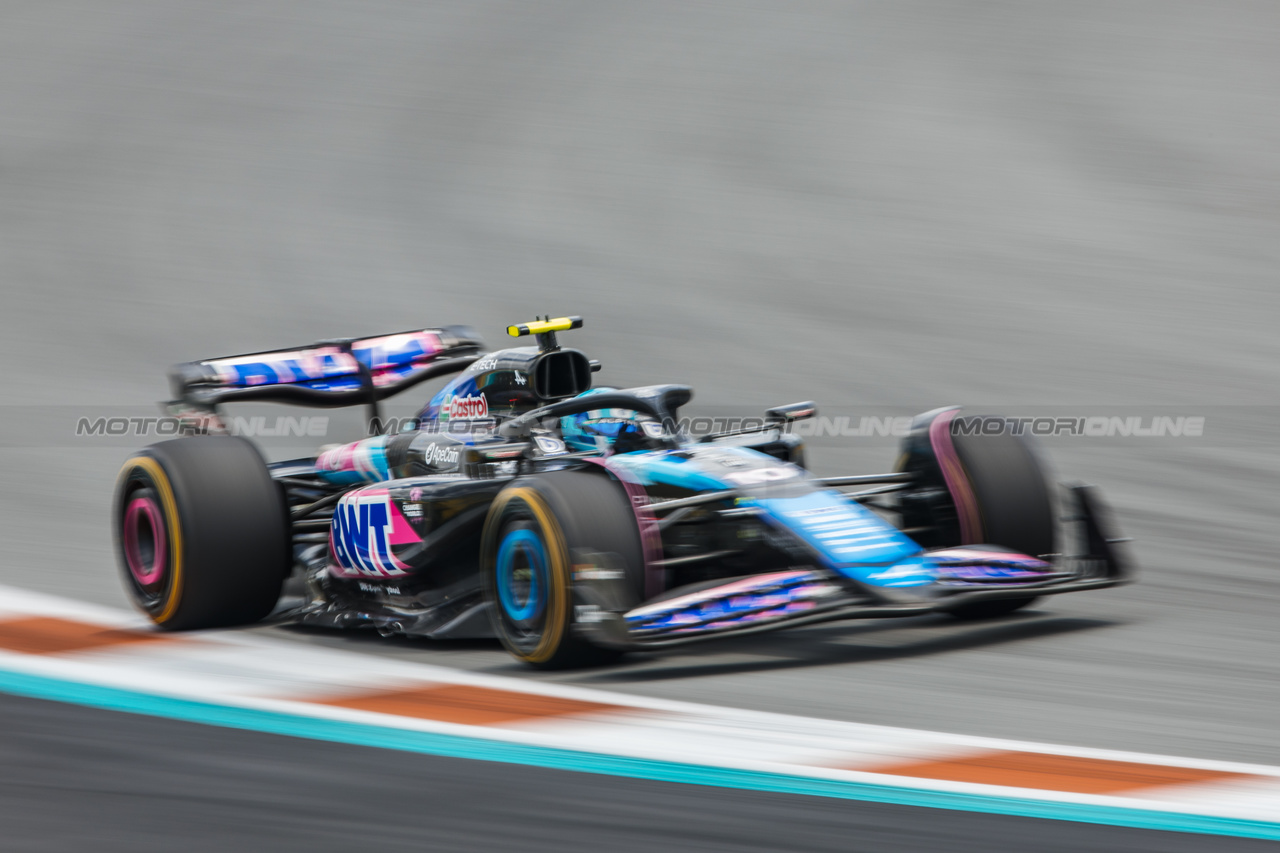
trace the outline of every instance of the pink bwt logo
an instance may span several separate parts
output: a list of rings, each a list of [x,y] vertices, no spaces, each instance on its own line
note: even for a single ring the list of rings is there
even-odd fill
[[[330,536],[333,554],[344,575],[362,575],[382,577],[403,576],[410,567],[394,556],[391,546],[416,543],[419,539],[401,513],[394,505],[386,489],[369,489],[355,492],[343,498],[334,514]]]

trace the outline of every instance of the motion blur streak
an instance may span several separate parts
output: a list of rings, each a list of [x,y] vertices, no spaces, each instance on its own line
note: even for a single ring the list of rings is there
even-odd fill
[[[7,405],[146,406],[164,395],[163,370],[174,361],[420,325],[469,322],[494,339],[516,319],[571,312],[591,319],[576,343],[605,361],[601,383],[690,382],[704,404],[760,407],[811,398],[837,406],[1174,406],[1253,405],[1272,396],[1280,376],[1278,71],[1279,8],[1267,3],[1123,2],[1025,5],[981,2],[787,3],[394,2],[94,3],[7,3],[0,15],[0,382]],[[1042,615],[968,628],[940,622],[814,630],[662,658],[571,679],[624,692],[929,729],[1251,762],[1280,764],[1276,546],[1280,449],[1095,447],[1054,448],[1058,468],[1105,485],[1146,573],[1123,592],[1051,602]],[[30,789],[8,787],[3,806],[38,837],[92,799],[91,847],[108,849],[101,827],[136,833],[139,799],[105,794],[139,753],[183,779],[217,777],[174,808],[174,826],[201,826],[200,810],[258,818],[283,850],[318,815],[334,822],[342,774],[311,745],[254,735],[227,753],[231,735],[148,723],[115,747],[99,712],[6,704],[44,735],[37,752],[7,740],[8,779],[76,780],[55,809],[28,808]],[[105,506],[123,449],[23,448],[0,441],[2,581],[118,605]],[[588,792],[633,825],[681,827],[707,847],[730,846],[715,815],[739,814],[756,844],[765,800],[737,792],[677,793],[447,764],[482,790],[529,778],[545,810],[487,812],[469,830],[546,817]],[[357,757],[360,802],[379,796],[381,818],[348,814],[353,826],[390,828],[412,810],[381,759]],[[498,648],[362,642],[360,650],[505,673],[510,665]],[[852,445],[815,448],[818,471],[877,470],[893,452]],[[949,816],[875,810],[887,823],[954,838]],[[1000,829],[1033,833],[1041,850],[1079,828]],[[850,843],[849,812],[824,811],[823,824]],[[105,782],[90,792],[68,768],[75,758]],[[317,766],[333,784],[310,799]],[[1170,839],[1125,844],[1175,850]]]

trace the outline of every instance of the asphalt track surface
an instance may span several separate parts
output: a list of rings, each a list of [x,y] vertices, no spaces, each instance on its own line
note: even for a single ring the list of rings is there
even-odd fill
[[[947,731],[1230,760],[1280,763],[1279,571],[1275,562],[1280,459],[1267,413],[1279,377],[1280,218],[1279,10],[1267,3],[331,3],[13,2],[0,3],[0,352],[5,419],[39,423],[55,407],[147,406],[165,395],[164,370],[174,361],[437,323],[469,322],[495,342],[505,324],[550,311],[587,317],[572,342],[603,360],[608,384],[688,381],[703,404],[749,410],[809,397],[834,410],[966,403],[983,409],[1158,406],[1214,417],[1244,411],[1244,428],[1198,441],[1057,443],[1050,449],[1059,472],[1104,486],[1144,568],[1139,585],[1052,601],[1028,616],[968,627],[941,620],[819,629],[735,642],[555,679],[679,699]],[[106,498],[125,449],[54,437],[2,443],[0,582],[122,606],[112,566]],[[401,643],[292,632],[300,640],[520,676],[492,643]],[[895,455],[891,442],[814,442],[812,465],[822,473],[881,471]],[[276,772],[306,778],[322,748],[263,737],[272,760],[225,770],[251,787]],[[628,804],[629,786],[475,765],[467,778],[526,778]],[[174,748],[196,764],[247,736],[208,730]],[[646,785],[649,820],[695,820],[659,785]],[[752,808],[757,794],[702,791],[729,811]],[[400,791],[395,774],[373,775],[359,801]],[[75,769],[61,762],[39,772],[55,775],[73,808]],[[919,812],[905,822],[939,827],[956,816]],[[330,805],[290,812],[300,825]]]
[[[658,850],[884,853],[946,849],[966,853],[1064,852],[1096,849],[1177,853],[1210,849],[1230,852],[1275,849],[1272,842],[934,810],[815,797],[687,786],[323,743],[1,696],[0,711],[11,735],[0,746],[0,762],[27,769],[0,782],[4,849],[31,851],[85,849],[113,853],[173,850],[216,853],[235,849],[283,851],[348,850],[615,850],[625,853]]]

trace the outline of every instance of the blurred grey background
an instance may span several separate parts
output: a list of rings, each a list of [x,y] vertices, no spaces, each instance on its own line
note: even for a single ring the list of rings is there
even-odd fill
[[[0,393],[7,420],[41,418],[50,406],[148,406],[167,395],[164,372],[175,361],[442,323],[471,323],[498,346],[504,325],[544,313],[586,316],[572,342],[606,362],[601,382],[688,381],[705,405],[755,407],[814,397],[824,406],[1193,406],[1272,406],[1277,378],[1280,238],[1280,7],[1266,2],[447,2],[3,2],[0,12]],[[1280,453],[1265,440],[1242,448],[1187,443],[1074,444],[1053,453],[1061,474],[1100,483],[1115,504],[1145,569],[1139,586],[1050,601],[1035,616],[974,628],[934,620],[796,632],[571,677],[597,686],[822,716],[1239,760],[1280,761],[1276,538]],[[121,606],[110,547],[108,497],[124,448],[67,442],[67,446],[0,446],[0,581]],[[363,650],[518,674],[495,648],[363,643]],[[821,472],[883,470],[894,448],[852,443],[819,446],[812,461]]]

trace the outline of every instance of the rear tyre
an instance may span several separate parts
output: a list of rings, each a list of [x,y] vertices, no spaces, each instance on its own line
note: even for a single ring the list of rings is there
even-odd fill
[[[632,605],[639,602],[643,587],[643,554],[638,526],[625,491],[602,472],[558,471],[520,479],[503,490],[491,506],[483,533],[481,565],[494,630],[508,651],[526,664],[543,669],[560,669],[599,665],[618,659],[620,651],[594,645],[573,631],[575,611],[572,574],[576,562],[602,563],[622,570],[624,593]]]
[[[118,561],[126,588],[135,604],[158,625],[168,630],[186,630],[250,624],[264,618],[275,606],[290,565],[290,534],[286,503],[256,447],[242,438],[226,436],[184,438],[152,445],[126,462],[119,475],[113,509],[113,523]]]

